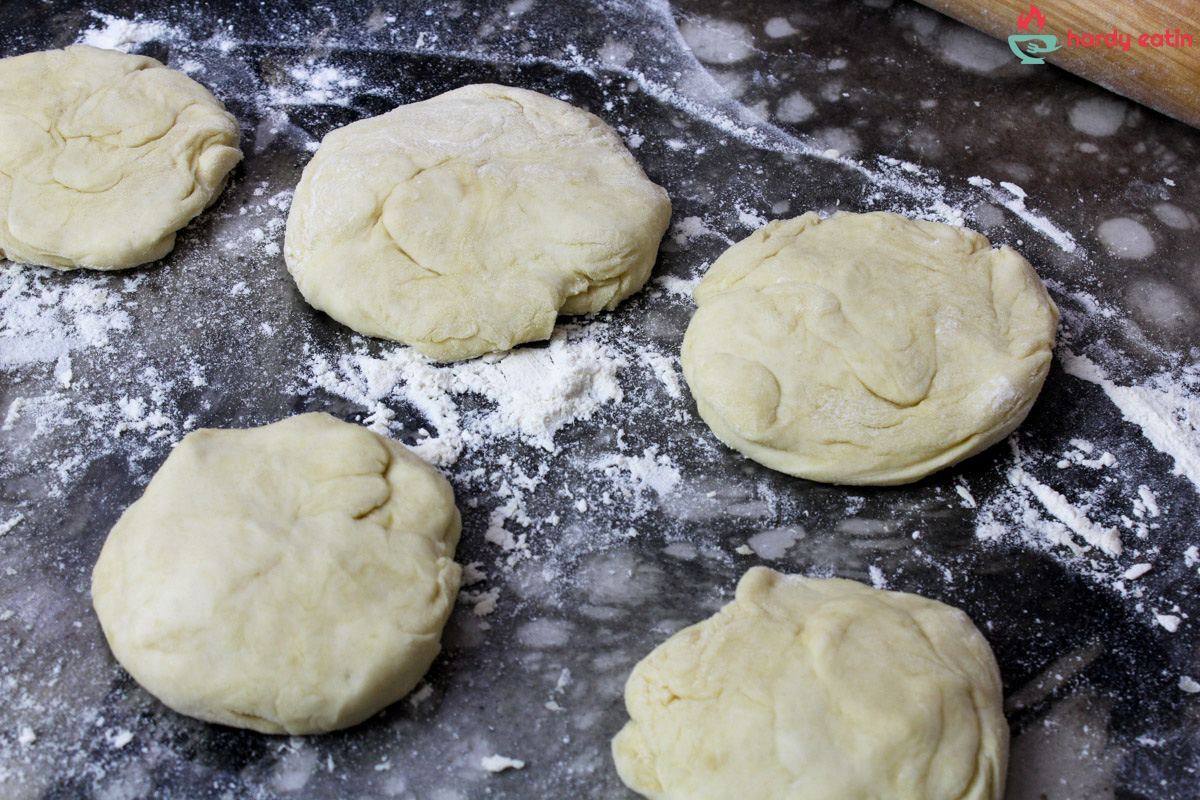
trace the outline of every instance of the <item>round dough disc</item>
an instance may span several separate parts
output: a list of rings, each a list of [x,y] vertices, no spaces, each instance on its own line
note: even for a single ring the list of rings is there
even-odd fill
[[[441,475],[402,446],[357,426],[314,412],[251,430],[200,430],[185,437],[154,476],[142,497],[125,511],[108,536],[93,572],[92,601],[115,657],[140,684],[174,710],[205,720],[269,733],[316,734],[354,725],[410,692],[439,652],[439,639],[459,588],[460,567],[452,561],[461,526],[450,485]]]
[[[676,633],[637,665],[626,684],[625,701],[631,720],[613,741],[613,753],[621,779],[638,793],[660,800],[844,800],[851,798],[885,798],[889,800],[999,800],[1004,792],[1009,733],[1002,711],[1002,685],[993,654],[981,634],[962,611],[916,595],[877,590],[849,580],[797,578],[757,566],[746,573],[737,587],[736,599],[713,617]]]
[[[83,267],[107,270],[125,268],[160,259],[174,247],[175,233],[215,200],[240,156],[238,123],[206,89],[182,73],[165,67],[154,59],[84,46],[37,52],[0,60],[0,258],[64,269]]]
[[[825,220],[810,212],[792,220],[772,222],[726,250],[693,292],[698,309],[688,327],[682,347],[682,368],[703,419],[723,442],[768,467],[797,476],[830,483],[889,485],[911,482],[983,450],[1011,433],[1026,417],[1043,384],[1051,362],[1058,312],[1030,264],[1009,247],[993,249],[986,237],[972,231],[887,213],[839,213]]]
[[[613,308],[647,280],[672,211],[665,191],[647,178],[617,134],[598,117],[536,92],[489,84],[468,86],[337,129],[326,136],[302,176],[288,218],[285,245],[286,263],[306,301],[358,332],[406,343],[437,360],[459,360],[549,337],[558,314],[582,314]]]

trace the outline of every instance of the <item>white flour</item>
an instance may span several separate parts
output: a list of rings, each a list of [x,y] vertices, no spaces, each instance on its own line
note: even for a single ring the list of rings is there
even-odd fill
[[[687,216],[672,225],[669,235],[671,241],[680,248],[686,248],[693,239],[700,237],[714,237],[732,245],[733,241],[727,236],[711,228],[699,216]]]
[[[8,262],[0,262],[0,369],[10,369],[29,364],[60,364],[58,379],[69,385],[71,379],[70,352],[107,347],[113,333],[128,331],[131,317],[122,306],[123,295],[132,295],[141,281],[133,276],[120,282],[120,291],[111,290],[112,281],[82,273],[65,288],[46,280],[45,273]]]
[[[1065,369],[1069,374],[1100,386],[1126,419],[1139,427],[1145,437],[1157,450],[1174,458],[1174,474],[1186,477],[1200,493],[1200,400],[1194,390],[1200,383],[1200,365],[1194,364],[1184,370],[1178,379],[1164,373],[1156,376],[1144,386],[1120,386],[1109,379],[1103,369],[1086,357],[1064,350],[1062,356]]]
[[[486,437],[516,437],[549,451],[555,451],[554,435],[567,424],[591,418],[597,408],[624,398],[618,376],[629,360],[605,341],[605,324],[595,323],[586,326],[560,325],[547,346],[522,348],[500,358],[489,357],[446,365],[437,364],[408,347],[388,346],[380,357],[369,355],[365,343],[333,364],[323,356],[312,357],[310,385],[355,402],[369,411],[368,426],[381,433],[398,433],[394,412],[387,403],[400,401],[416,409],[433,430],[427,429],[413,448],[430,462],[444,467],[454,463],[466,449],[486,444]],[[455,399],[469,393],[489,400],[493,407],[465,412]]]
[[[526,765],[524,761],[499,754],[495,754],[484,757],[481,761],[481,767],[486,771],[490,773],[499,773],[510,769],[515,770],[523,769]]]
[[[238,209],[236,215],[226,214],[222,216],[220,235],[223,242],[222,249],[231,255],[255,251],[272,258],[280,256],[287,215],[295,192],[289,189],[269,194],[269,183],[263,180],[251,193],[253,199]],[[230,290],[235,294],[248,294],[244,284],[234,293],[235,284]]]
[[[291,85],[269,87],[269,102],[275,106],[307,105],[318,104],[348,105],[353,94],[362,84],[361,78],[329,64],[309,59],[303,63],[288,70],[288,76],[292,81]]]
[[[183,35],[180,30],[163,22],[136,17],[132,19],[125,19],[97,12],[90,13],[102,23],[102,27],[87,29],[76,39],[76,43],[100,48],[127,51],[133,47],[151,41],[167,41],[180,39]]]
[[[1025,201],[1028,195],[1022,188],[1010,182],[1001,181],[998,188],[988,179],[976,176],[968,179],[970,185],[984,189],[991,199],[1006,208],[1053,242],[1065,253],[1075,253],[1077,246],[1074,237],[1069,233],[1060,229],[1044,217],[1033,212],[1026,207]]]
[[[653,445],[638,455],[615,453],[603,456],[587,465],[589,469],[601,472],[622,489],[626,498],[634,501],[633,516],[638,516],[645,511],[644,493],[651,490],[660,499],[667,499],[680,484],[682,477],[679,469],[668,456],[659,454],[659,445]]]
[[[695,288],[700,282],[703,276],[697,275],[689,279],[683,279],[672,276],[661,276],[653,280],[654,283],[662,287],[669,293],[685,299],[690,302]]]
[[[1010,489],[990,497],[977,511],[976,534],[981,539],[1016,539],[1031,547],[1048,550],[1080,572],[1135,601],[1135,610],[1146,615],[1147,620],[1174,634],[1188,619],[1176,606],[1163,612],[1163,599],[1154,604],[1137,582],[1158,567],[1160,548],[1153,535],[1169,513],[1139,468],[1126,466],[1110,452],[1101,450],[1090,440],[1071,438],[1071,448],[1059,456],[1035,453],[1015,445],[1018,434],[1011,438],[1014,462],[1008,473]],[[1200,491],[1200,405],[1193,390],[1200,381],[1195,364],[1173,373],[1162,372],[1137,385],[1118,385],[1094,361],[1063,346],[1058,353],[1068,374],[1099,386],[1125,419],[1137,426],[1149,444],[1175,461],[1174,473]],[[1107,478],[1090,491],[1071,490],[1072,497],[1055,487],[1050,465],[1059,471],[1081,468],[1103,472]],[[1200,563],[1200,553],[1194,544],[1184,553],[1185,567]],[[975,500],[965,489],[960,493],[972,508]],[[1133,533],[1133,550],[1122,532]],[[1103,308],[1092,303],[1092,314]],[[1049,477],[1035,478],[1033,472]]]
[[[1028,488],[1045,509],[1063,525],[1090,545],[1113,557],[1120,556],[1123,548],[1119,533],[1115,527],[1101,528],[1088,518],[1086,509],[1073,505],[1060,493],[1032,477],[1020,467],[1015,467],[1009,471],[1008,479],[1012,486]],[[1058,542],[1066,543],[1062,533],[1056,532],[1054,539]],[[1082,552],[1077,546],[1068,545],[1071,549]]]

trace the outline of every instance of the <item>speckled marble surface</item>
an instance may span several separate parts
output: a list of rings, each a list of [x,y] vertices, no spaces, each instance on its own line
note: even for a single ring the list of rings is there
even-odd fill
[[[582,3],[521,0],[508,4],[274,3],[249,9],[191,3],[8,4],[0,8],[0,56],[65,45],[87,36],[161,58],[210,87],[240,119],[246,156],[221,200],[189,227],[163,263],[119,275],[64,274],[0,263],[0,752],[0,796],[17,798],[626,797],[609,759],[607,742],[625,720],[619,692],[631,666],[670,633],[715,611],[749,565],[860,579],[938,598],[967,610],[992,642],[1003,672],[1013,740],[1010,799],[1194,798],[1200,777],[1200,697],[1186,680],[1200,680],[1198,491],[1196,331],[1200,288],[1200,133],[1054,69],[1019,65],[1005,47],[910,2]],[[485,437],[445,466],[465,514],[459,561],[478,563],[495,610],[464,596],[446,632],[444,652],[415,694],[353,730],[307,739],[262,736],[181,718],[144,693],[113,661],[88,602],[89,572],[108,529],[188,427],[249,426],[317,408],[361,422],[373,411],[344,386],[397,348],[363,340],[303,305],[278,255],[288,192],[320,137],[336,126],[470,82],[494,80],[541,90],[593,110],[619,129],[650,176],[671,192],[675,224],[649,287],[613,313],[582,322],[623,391],[556,433],[550,451],[519,435]],[[763,221],[808,210],[889,210],[965,224],[1024,252],[1048,283],[1064,314],[1059,352],[1042,397],[1014,440],[911,486],[876,491],[817,485],[770,473],[721,447],[698,418],[672,362],[692,309],[685,287],[727,246]],[[1060,514],[1010,477],[1018,469],[1094,523],[1119,529],[1126,551],[1116,560],[1086,549]],[[417,443],[436,425],[409,395],[382,393],[396,438]],[[640,483],[595,467],[611,456],[639,458],[665,480]],[[487,419],[498,399],[467,394],[451,398],[466,419]],[[526,761],[524,769],[489,775],[480,760],[497,753]],[[497,519],[527,542],[508,551],[486,535]],[[342,381],[317,380],[321,358]]]

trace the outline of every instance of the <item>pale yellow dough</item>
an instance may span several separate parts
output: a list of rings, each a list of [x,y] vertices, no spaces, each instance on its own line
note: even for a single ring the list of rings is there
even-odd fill
[[[877,590],[849,580],[793,578],[758,566],[748,571],[737,586],[736,599],[713,617],[676,633],[637,665],[626,684],[625,701],[631,720],[613,741],[613,753],[621,779],[636,792],[657,800],[1000,800],[1004,790],[1009,734],[1002,712],[1002,684],[990,647],[964,612],[913,594]]]
[[[972,231],[888,213],[839,213],[825,220],[810,212],[794,219],[770,223],[728,249],[708,271],[694,293],[697,308],[682,346],[682,368],[702,417],[722,441],[768,467],[797,476],[830,483],[890,485],[913,481],[983,450],[1011,433],[1026,417],[1045,380],[1052,357],[1058,311],[1029,263],[1009,247],[993,249],[986,238]]]
[[[215,200],[240,157],[238,123],[206,89],[182,73],[165,67],[155,59],[76,45],[67,49],[32,53],[0,60],[0,258],[58,268],[122,269],[162,258],[174,247],[176,232]]]
[[[598,117],[533,91],[488,84],[467,86],[330,132],[304,171],[289,214],[285,244],[287,266],[310,304],[358,332],[403,342],[440,361],[463,359],[550,337],[557,316],[611,309],[646,283],[672,210],[665,191],[647,178],[615,132]]]
[[[176,711],[205,720],[270,733],[315,734],[354,725],[410,692],[439,652],[439,639],[459,588],[460,567],[452,561],[461,526],[450,485],[439,473],[397,443],[325,414],[306,414],[251,430],[200,430],[185,437],[154,476],[142,497],[125,511],[108,536],[93,572],[93,603],[114,655],[142,686]]]

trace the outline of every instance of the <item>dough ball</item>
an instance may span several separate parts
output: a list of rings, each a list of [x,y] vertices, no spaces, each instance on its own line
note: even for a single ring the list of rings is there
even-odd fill
[[[839,213],[825,220],[810,212],[794,219],[770,223],[728,249],[709,270],[694,292],[697,308],[682,346],[682,368],[703,419],[723,442],[768,467],[803,478],[832,483],[888,485],[914,481],[983,450],[1008,435],[1024,420],[1042,387],[1051,361],[1058,311],[1029,263],[1009,247],[994,248],[978,233],[937,223],[911,220],[893,213]]]
[[[944,800],[999,800],[1004,792],[1009,733],[1002,712],[1002,684],[991,649],[967,616],[959,610],[916,595],[877,590],[849,580],[797,578],[759,567],[749,570],[737,586],[736,599],[711,618],[676,633],[635,667],[626,685],[625,699],[631,720],[613,741],[613,753],[621,778],[631,789],[656,800]]]
[[[0,258],[64,269],[83,267],[108,270],[130,267],[163,258],[175,245],[175,233],[215,200],[240,156],[238,123],[206,89],[182,73],[165,67],[152,58],[76,45],[65,50],[38,52],[0,60]]]
[[[93,572],[92,601],[115,657],[140,684],[174,710],[205,720],[270,733],[315,734],[356,724],[410,692],[439,652],[439,638],[459,588],[460,567],[452,561],[461,526],[449,482],[404,447],[358,426],[314,412],[252,430],[200,430],[185,437],[154,476],[142,497],[127,509],[109,534]]]
[[[598,117],[540,93],[497,85],[470,85],[328,133],[303,174],[288,217],[285,247],[287,265],[307,302],[360,333],[400,341],[440,361],[464,359],[550,337],[558,313],[580,314],[613,308],[647,281],[672,210],[666,192],[647,178],[615,132]]]

